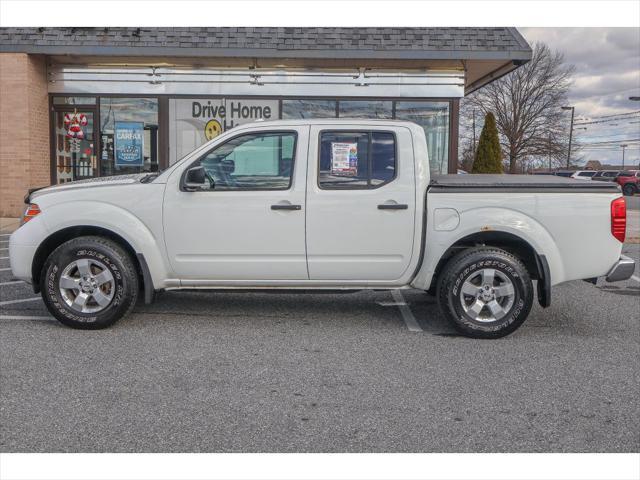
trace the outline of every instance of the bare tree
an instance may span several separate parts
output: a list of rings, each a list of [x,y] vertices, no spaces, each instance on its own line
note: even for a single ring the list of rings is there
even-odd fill
[[[561,108],[567,102],[567,94],[572,82],[573,66],[565,65],[563,55],[558,52],[553,52],[543,43],[535,43],[531,61],[507,75],[478,90],[465,99],[462,114],[468,116],[471,111],[476,111],[476,120],[490,112],[494,113],[505,158],[508,160],[508,171],[512,174],[522,170],[524,159],[552,158],[556,165],[566,158],[568,144],[569,124],[566,114]]]

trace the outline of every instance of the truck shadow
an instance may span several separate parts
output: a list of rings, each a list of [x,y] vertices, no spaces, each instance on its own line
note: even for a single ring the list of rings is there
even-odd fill
[[[133,312],[148,315],[171,315],[185,317],[205,317],[222,320],[235,319],[239,321],[245,319],[261,322],[274,322],[280,319],[294,320],[306,325],[317,323],[333,323],[343,325],[347,322],[370,328],[390,328],[408,330],[400,310],[390,293],[386,291],[328,292],[299,293],[267,292],[237,292],[171,291],[161,293],[151,305],[139,304]],[[448,324],[441,313],[434,298],[419,291],[405,291],[405,300],[417,322],[425,333],[447,336],[457,336],[455,332]]]

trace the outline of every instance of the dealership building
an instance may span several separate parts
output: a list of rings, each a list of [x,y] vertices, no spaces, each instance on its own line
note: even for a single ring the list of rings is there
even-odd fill
[[[0,29],[0,217],[17,217],[23,209],[23,197],[29,188],[100,176],[157,171],[170,165],[201,144],[236,125],[262,119],[331,118],[382,118],[409,120],[423,126],[427,137],[432,172],[457,171],[459,99],[530,60],[531,48],[515,28],[106,28],[6,28]],[[141,154],[118,155],[117,141],[136,135]]]

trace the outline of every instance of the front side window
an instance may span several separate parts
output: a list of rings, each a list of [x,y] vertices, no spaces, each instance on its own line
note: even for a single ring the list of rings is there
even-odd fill
[[[322,132],[320,144],[319,173],[319,186],[324,189],[358,189],[375,188],[389,182],[395,177],[396,167],[396,157],[395,136],[389,132]]]
[[[204,168],[207,181],[205,190],[221,191],[240,190],[285,190],[290,187],[292,179],[296,138],[296,134],[292,132],[266,133],[247,134],[236,137],[217,147],[199,160],[200,165]]]

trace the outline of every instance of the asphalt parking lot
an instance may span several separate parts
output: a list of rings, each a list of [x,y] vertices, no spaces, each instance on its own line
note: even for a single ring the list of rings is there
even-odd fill
[[[528,321],[513,335],[493,342],[458,337],[443,320],[433,298],[419,291],[336,294],[220,293],[166,292],[152,306],[139,305],[131,316],[104,331],[74,331],[53,320],[26,284],[12,281],[6,257],[0,260],[0,452],[15,452],[461,452],[637,452],[640,448],[640,275],[618,284],[573,282],[554,288],[552,306],[544,311],[536,304]],[[623,251],[640,262],[640,244],[626,244]],[[7,248],[6,230],[0,238],[0,249]]]

